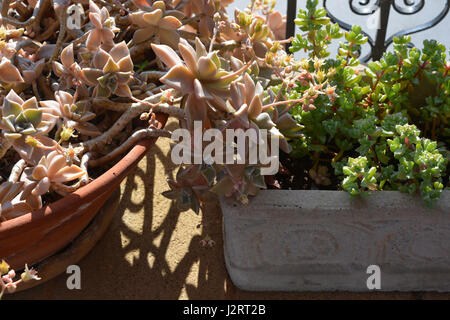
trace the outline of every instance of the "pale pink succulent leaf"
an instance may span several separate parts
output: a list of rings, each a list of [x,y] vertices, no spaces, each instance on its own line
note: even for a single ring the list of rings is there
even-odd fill
[[[197,59],[195,51],[190,45],[186,45],[181,43],[179,45],[179,50],[182,57],[187,66],[193,73],[197,73],[198,72],[197,65]]]
[[[3,212],[4,216],[9,220],[10,220],[28,213],[32,211],[33,209],[30,205],[25,202],[21,202],[12,204],[11,208],[5,212]]]
[[[147,27],[149,28],[140,29],[136,30],[133,36],[133,42],[137,44],[145,41],[148,40],[155,35],[156,31],[156,29],[152,27]]]
[[[16,140],[22,137],[22,134],[18,133],[6,133],[5,131],[4,136],[6,139],[15,140]]]
[[[178,65],[169,70],[169,71],[165,76],[160,79],[161,82],[171,87],[184,93],[192,93],[194,89],[193,84],[195,78],[193,74],[183,65]]]
[[[73,97],[70,93],[63,91],[60,90],[55,93],[55,97],[58,102],[61,104],[59,105],[69,105],[73,104]]]
[[[54,158],[60,155],[62,155],[57,151],[51,151],[47,156],[42,158],[40,163],[45,164],[47,166],[49,165]]]
[[[102,133],[94,124],[87,122],[78,122],[72,127],[82,134],[87,136],[94,137],[100,136]]]
[[[23,78],[26,83],[30,83],[34,81],[37,77],[37,75],[35,71],[31,70],[23,70],[22,72]]]
[[[261,100],[258,96],[254,96],[254,97],[251,102],[249,107],[248,114],[249,118],[253,119],[257,117],[262,111],[262,104]]]
[[[208,102],[215,108],[222,111],[228,113],[232,113],[236,111],[223,99],[211,93],[210,94],[211,98]]]
[[[4,132],[5,134],[9,132],[9,133],[14,132],[16,131],[14,125],[13,121],[14,121],[16,116],[12,115],[8,115],[10,116],[3,117],[0,121],[0,128],[7,131],[8,132]]]
[[[47,176],[54,182],[54,178],[57,172],[63,168],[67,165],[66,159],[65,157],[61,155],[57,155],[52,159],[51,160],[48,166],[47,172]]]
[[[217,69],[220,69],[222,66],[220,59],[216,51],[214,52],[212,52],[207,55],[207,57],[211,59],[214,63],[215,64]]]
[[[56,76],[61,77],[64,73],[65,69],[63,65],[60,63],[56,61],[53,61],[52,64],[52,69]]]
[[[3,57],[0,63],[0,81],[7,83],[23,83],[24,81],[18,69],[11,62],[11,61],[4,57]]]
[[[24,101],[20,96],[18,96],[14,90],[10,90],[8,94],[6,95],[5,100],[12,101],[18,103],[20,105],[21,105],[25,102]]]
[[[33,97],[25,101],[22,105],[22,109],[37,109],[38,107],[38,103],[36,97]]]
[[[286,36],[286,17],[282,15],[279,11],[275,11],[269,15],[268,18],[267,24],[268,26],[272,31],[275,37],[274,41],[275,40],[281,40],[285,38]]]
[[[195,79],[194,82],[194,92],[197,98],[199,99],[203,99],[207,98],[205,91],[201,83],[198,79]]]
[[[182,24],[176,17],[172,16],[166,16],[159,21],[159,25],[157,25],[161,28],[171,30],[176,30],[182,26]]]
[[[2,109],[2,113],[4,117],[13,115],[14,116],[16,117],[17,116],[22,112],[22,108],[20,103],[19,105],[17,102],[10,100],[6,97],[3,103]]]
[[[34,210],[36,210],[42,208],[42,200],[40,196],[35,196],[31,195],[26,198],[26,203]]]
[[[115,73],[115,75],[117,78],[117,82],[120,83],[127,83],[130,79],[132,73],[130,72],[119,72]]]
[[[144,21],[143,16],[145,13],[141,11],[137,11],[139,12],[133,12],[129,14],[129,18],[132,23],[142,28],[145,28],[147,25],[148,24]]]
[[[25,142],[25,137],[21,136],[21,138],[14,141],[13,146],[15,150],[20,156],[23,159],[30,165],[36,165],[40,161],[42,157],[48,155],[48,153],[54,150],[59,150],[62,148],[54,140],[48,137],[40,135],[34,136],[34,137],[38,143],[37,147],[32,147]]]
[[[180,58],[174,50],[170,47],[166,45],[161,45],[151,44],[152,48],[155,53],[167,67],[171,68],[175,66],[182,66],[183,64],[182,60]]]
[[[237,71],[241,69],[244,65],[244,63],[240,60],[232,56],[230,60],[230,64],[233,71]]]
[[[120,67],[116,64],[112,58],[109,58],[108,62],[105,65],[102,70],[104,74],[109,73],[114,73],[120,71]]]
[[[72,43],[62,50],[61,55],[61,61],[64,66],[68,68],[75,62],[74,58],[73,45]]]
[[[166,6],[164,2],[165,1],[155,1],[152,6],[151,9],[152,11],[155,10],[159,9],[163,11],[164,12],[166,8]]]
[[[39,181],[35,188],[31,191],[31,194],[34,196],[40,196],[48,192],[51,185],[50,179],[48,177],[44,177],[43,179]]]
[[[134,67],[133,64],[132,60],[130,56],[126,56],[117,62],[117,64],[121,72],[132,72]]]
[[[0,203],[4,203],[13,200],[18,194],[21,190],[23,186],[23,182],[16,183],[8,181],[1,184],[0,185]]]
[[[206,57],[202,57],[198,59],[198,69],[199,75],[201,78],[208,79],[214,76],[217,72],[217,68],[214,62],[210,59]]]
[[[104,21],[110,17],[108,9],[106,7],[102,7],[101,10],[101,15],[102,21]]]
[[[169,46],[172,48],[176,48],[179,43],[180,39],[181,39],[179,35],[176,31],[172,30],[162,29],[160,28],[158,33],[160,40],[160,42]]]
[[[89,18],[92,23],[97,30],[101,30],[102,28],[101,16],[98,14],[92,12],[90,13],[89,14]]]
[[[33,170],[32,175],[33,179],[38,180],[40,180],[47,176],[47,167],[43,164],[38,164]]]
[[[255,87],[255,95],[260,96],[263,94],[264,90],[264,89],[261,84],[262,83],[258,82]]]
[[[89,1],[89,12],[92,13],[100,15],[101,13],[100,9],[96,4],[94,1],[90,0]]]
[[[104,43],[110,47],[108,50],[114,46],[114,42],[113,40],[115,36],[115,34],[113,30],[108,28],[104,28],[101,32],[101,38]]]
[[[188,129],[193,129],[193,125],[194,121],[201,121],[204,126],[207,122],[207,116],[206,105],[205,100],[199,99],[198,100],[194,94],[190,94],[187,99],[185,108],[188,127]]]
[[[269,27],[274,28],[272,27],[277,27],[283,23],[283,18],[282,14],[278,11],[275,11],[269,15],[268,23]]]
[[[276,129],[274,124],[269,114],[267,113],[260,113],[253,121],[257,124],[259,128],[264,129],[271,130],[274,128]],[[282,136],[281,133],[278,135]]]
[[[119,96],[124,97],[131,97],[132,95],[132,94],[131,90],[127,84],[118,84],[118,85],[114,93]]]
[[[70,165],[72,166],[67,166],[63,168],[57,172],[52,180],[53,182],[58,183],[62,183],[71,181],[77,179],[81,177],[86,173],[85,170],[84,170],[79,167],[75,165]]]
[[[157,9],[151,12],[145,13],[142,17],[145,22],[151,25],[155,25],[154,26],[158,25],[158,22],[162,19],[163,15],[163,11],[159,9]]]
[[[241,105],[239,109],[234,113],[235,117],[240,117],[248,115],[248,110],[249,106],[246,104],[242,104],[244,105]]]
[[[84,68],[81,73],[82,77],[85,81],[87,83],[90,85],[96,85],[98,82],[98,78],[102,76],[103,74],[102,70],[89,68]]]
[[[230,88],[230,93],[232,101],[232,104],[234,108],[239,108],[244,102],[244,100],[241,93],[241,90],[240,90],[238,85],[236,84],[232,84]]]
[[[33,71],[37,74],[38,77],[41,74],[45,66],[45,58],[42,58],[34,64],[33,69],[32,67]]]
[[[245,73],[244,77],[245,91],[245,99],[246,103],[250,104],[255,96],[255,84],[253,80],[248,73]]]
[[[195,49],[197,57],[197,59],[198,59],[207,55],[207,51],[206,48],[198,37],[196,37],[195,42],[196,49]],[[188,45],[190,46],[189,43]],[[186,42],[187,44],[187,41]]]
[[[123,58],[130,56],[130,52],[126,43],[124,42],[126,41],[122,41],[114,46],[109,52],[109,54],[113,59],[116,63],[117,62]]]
[[[89,121],[95,118],[96,116],[96,114],[88,111],[84,113],[80,119],[80,122],[84,122]]]
[[[107,87],[104,87],[100,85],[98,85],[94,90],[94,96],[98,98],[108,98],[112,94],[111,90]]]
[[[51,100],[44,100],[46,101],[41,101],[39,102],[43,110],[43,112],[53,114],[60,116],[62,115],[60,109],[60,105],[57,101]]]
[[[23,113],[27,121],[29,122],[36,128],[38,127],[42,119],[42,110],[36,109],[27,109],[23,111]]]
[[[93,58],[92,63],[94,67],[94,68],[99,69],[103,69],[103,68],[111,57],[106,51],[100,48],[96,53]]]
[[[97,29],[94,29],[89,32],[88,38],[86,42],[86,46],[88,50],[94,51],[99,49],[101,44],[102,39],[102,35],[101,31]]]

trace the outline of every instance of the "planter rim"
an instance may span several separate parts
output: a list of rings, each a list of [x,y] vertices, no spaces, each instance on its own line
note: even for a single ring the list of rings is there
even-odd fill
[[[55,216],[65,215],[66,211],[64,208],[81,207],[83,204],[82,199],[89,201],[95,198],[97,194],[102,193],[99,191],[105,192],[105,189],[114,189],[119,181],[126,177],[131,170],[145,155],[148,149],[155,144],[158,138],[150,138],[139,141],[121,160],[101,175],[86,185],[74,192],[54,202],[48,204],[39,209],[13,219],[1,222],[0,225],[0,234],[5,235],[14,232],[14,233],[26,230],[37,224],[50,220]],[[156,117],[159,123],[158,129],[162,129],[165,126],[168,116],[157,112]]]
[[[252,203],[251,199],[261,198],[260,197],[261,194],[274,193],[285,194],[289,193],[293,194],[297,193],[310,194],[316,193],[317,194],[325,194],[344,195],[344,194],[348,195],[348,198],[351,199],[350,195],[347,191],[341,190],[302,190],[280,189],[261,189],[256,196],[251,197],[249,203]],[[365,199],[370,199],[374,195],[378,195],[382,194],[394,196],[397,195],[410,197],[414,199],[421,199],[419,195],[413,195],[399,191],[389,190],[384,190],[382,191],[371,191],[367,197],[355,197],[354,200],[360,199],[364,200]],[[450,196],[450,190],[443,189],[442,193],[441,198],[443,197]],[[225,200],[234,201],[233,198],[222,196],[219,197]]]
[[[254,214],[251,212],[263,208],[268,208],[290,210],[296,210],[301,209],[310,212],[333,212],[337,209],[340,210],[361,210],[374,209],[372,214],[378,214],[382,217],[386,212],[376,210],[390,207],[401,208],[410,208],[425,215],[439,211],[445,214],[450,214],[447,210],[450,208],[450,190],[444,190],[434,209],[427,208],[419,195],[412,195],[398,191],[378,191],[370,193],[367,197],[360,197],[352,198],[346,191],[326,190],[261,190],[256,196],[251,199],[245,209],[239,211],[239,216],[251,216],[255,218],[261,217],[264,213]],[[220,196],[220,203],[222,208],[227,207],[239,208],[244,206],[234,199]],[[229,215],[226,209],[223,215]]]

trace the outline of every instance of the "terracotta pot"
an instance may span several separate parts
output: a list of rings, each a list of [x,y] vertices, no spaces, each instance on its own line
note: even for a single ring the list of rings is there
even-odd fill
[[[54,254],[65,247],[83,231],[121,182],[144,156],[151,146],[155,144],[156,138],[141,141],[124,157],[114,166],[98,178],[71,194],[38,210],[11,220],[0,223],[0,259],[4,259],[15,269],[21,269],[25,264],[32,265]],[[161,124],[161,128],[166,124],[167,116],[159,113],[156,118]]]

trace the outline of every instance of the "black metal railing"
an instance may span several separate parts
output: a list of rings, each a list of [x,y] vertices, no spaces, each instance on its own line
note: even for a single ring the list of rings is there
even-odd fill
[[[368,38],[368,43],[371,48],[370,53],[360,59],[365,62],[371,59],[376,60],[380,59],[382,55],[392,43],[395,37],[414,34],[432,28],[441,22],[447,15],[450,9],[450,0],[446,1],[443,8],[435,18],[425,23],[406,30],[402,30],[387,38],[387,31],[390,13],[392,9],[401,14],[406,15],[413,15],[421,11],[425,6],[425,0],[349,0],[348,2],[352,12],[357,15],[370,15],[379,14],[380,19],[375,39],[365,32],[364,33]],[[295,20],[297,12],[297,0],[288,0],[287,17],[287,37],[295,35]],[[334,23],[338,23],[344,30],[350,30],[352,25],[341,20],[332,14],[328,8],[328,0],[322,0],[323,7],[327,10],[327,14]],[[344,2],[346,0],[332,0],[335,1],[340,1]],[[415,46],[411,42],[410,46]]]

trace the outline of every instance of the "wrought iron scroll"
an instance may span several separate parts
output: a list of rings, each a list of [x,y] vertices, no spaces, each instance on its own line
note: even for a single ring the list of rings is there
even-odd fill
[[[406,30],[402,30],[387,38],[387,31],[390,13],[392,9],[398,13],[404,15],[414,15],[421,11],[425,6],[425,0],[349,0],[349,5],[352,12],[357,15],[373,15],[380,9],[380,24],[375,39],[366,33],[364,33],[368,38],[368,43],[371,48],[371,52],[360,60],[366,62],[372,59],[377,60],[381,58],[383,54],[392,43],[395,37],[409,35],[424,31],[432,28],[441,22],[447,15],[450,9],[450,0],[446,0],[443,8],[437,16],[431,20],[425,23]],[[287,36],[295,36],[295,24],[294,20],[296,15],[297,7],[297,0],[288,0],[288,13]],[[329,1],[323,0],[323,5],[326,10],[328,15],[333,23],[338,23],[344,30],[350,30],[352,25],[345,22],[339,19],[331,13],[327,6]],[[410,46],[415,46],[411,42]]]

